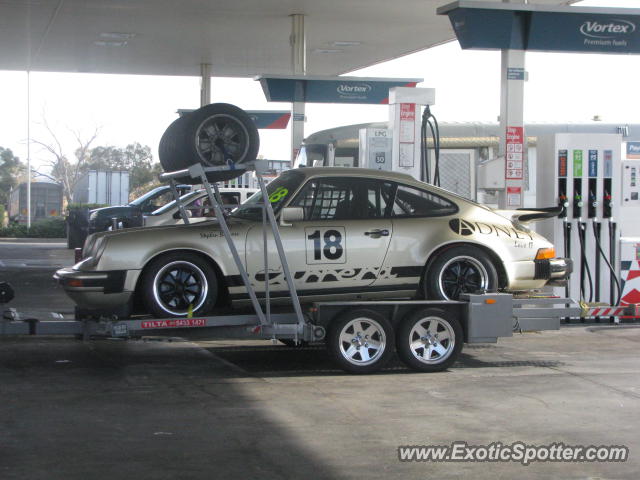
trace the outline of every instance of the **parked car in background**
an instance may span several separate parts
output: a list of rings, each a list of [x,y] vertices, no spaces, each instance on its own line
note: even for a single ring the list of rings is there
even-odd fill
[[[88,230],[89,234],[97,232],[109,230],[116,220],[118,228],[125,228],[138,227],[143,225],[143,218],[145,214],[151,213],[174,199],[170,186],[160,186],[135,199],[127,205],[105,207],[93,210],[89,213],[89,223]],[[191,190],[191,185],[177,185],[178,194],[183,195]]]
[[[196,191],[190,192],[182,196],[180,200],[191,223],[197,223],[215,217],[215,212],[209,203],[209,199],[205,190],[201,189]],[[184,222],[177,203],[174,199],[162,207],[144,216],[143,224],[145,227],[183,224]],[[220,188],[220,192],[223,203],[223,208],[228,212],[230,212],[259,190],[254,188]]]

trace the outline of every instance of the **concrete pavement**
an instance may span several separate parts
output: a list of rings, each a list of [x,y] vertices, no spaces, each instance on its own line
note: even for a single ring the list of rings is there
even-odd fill
[[[640,326],[575,327],[539,333],[517,334],[494,345],[466,346],[459,362],[448,372],[425,374],[410,372],[396,359],[380,374],[365,376],[346,375],[331,365],[321,345],[297,349],[265,342],[152,340],[142,341],[103,340],[84,343],[70,338],[0,338],[0,479],[195,479],[238,478],[451,479],[455,478],[492,479],[635,479],[640,468]],[[627,445],[631,457],[626,463],[473,463],[399,462],[398,445],[447,445],[456,440],[475,445],[521,441],[528,444]],[[69,263],[72,253],[54,245],[23,250],[21,246],[0,244],[0,275],[18,285],[16,304],[46,309],[73,307],[49,277],[59,263]]]

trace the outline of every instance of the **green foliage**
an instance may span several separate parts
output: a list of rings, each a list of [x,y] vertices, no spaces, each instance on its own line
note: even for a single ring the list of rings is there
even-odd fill
[[[90,150],[88,159],[84,168],[86,170],[120,170],[129,172],[129,178],[130,190],[133,191],[139,187],[156,179],[161,170],[160,163],[153,163],[153,159],[150,147],[142,145],[136,142],[123,148],[111,146],[99,146]]]
[[[20,162],[19,158],[15,156],[11,150],[0,147],[0,205],[8,205],[9,201],[9,196],[11,189],[18,185],[18,176],[26,170],[25,166]]]
[[[157,178],[144,184],[143,184],[130,191],[130,198],[136,199],[150,191],[158,187],[164,185]]]
[[[59,217],[55,217],[41,220],[32,224],[29,230],[25,224],[11,224],[5,228],[0,228],[0,237],[25,238],[64,238],[66,235],[65,220]]]

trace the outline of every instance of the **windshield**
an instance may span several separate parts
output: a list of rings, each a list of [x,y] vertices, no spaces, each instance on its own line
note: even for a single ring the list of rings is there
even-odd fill
[[[324,166],[326,155],[326,145],[316,144],[311,144],[307,145],[303,145],[300,150],[294,162],[294,168],[303,167]]]
[[[176,200],[173,200],[162,207],[150,213],[151,216],[158,215],[162,214],[174,208],[177,204]],[[190,200],[203,192],[202,190],[197,190],[199,191],[194,191],[186,194],[180,197],[181,203],[184,204]]]
[[[278,177],[266,186],[268,197],[275,214],[277,214],[282,206],[297,190],[305,178],[303,174],[294,170],[290,170],[283,173]],[[231,217],[247,219],[259,222],[262,218],[262,209],[260,205],[262,202],[262,192],[258,191],[232,212]]]
[[[129,205],[133,205],[136,206],[140,205],[146,201],[148,199],[154,196],[161,190],[165,190],[167,188],[165,187],[158,187],[137,198],[130,202]]]

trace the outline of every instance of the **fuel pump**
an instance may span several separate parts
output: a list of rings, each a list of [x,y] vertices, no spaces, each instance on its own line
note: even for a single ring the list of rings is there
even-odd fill
[[[586,243],[586,222],[583,218],[584,208],[583,179],[583,150],[573,149],[572,153],[573,167],[574,200],[573,211],[573,215],[576,222],[578,237],[580,261],[579,288],[579,296],[581,301],[587,301],[585,285],[585,281],[589,279],[589,297],[588,301],[592,301],[593,291],[593,286],[590,269],[587,262]],[[590,206],[588,208],[587,218],[591,210]]]
[[[558,159],[558,204],[562,209],[559,218],[562,219],[562,237],[563,251],[566,258],[571,258],[571,224],[568,219],[568,212],[567,210],[570,204],[567,194],[567,153],[566,150],[559,152]],[[569,282],[565,287],[565,297],[569,297]]]
[[[617,301],[616,284],[618,276],[615,272],[619,233],[615,220],[621,204],[615,200],[620,196],[620,177],[613,174],[620,166],[622,137],[617,134],[581,134],[561,133],[539,137],[537,145],[537,205],[541,207],[548,203],[548,199],[556,197],[558,204],[566,207],[558,219],[546,220],[537,224],[536,230],[547,237],[557,246],[564,245],[564,255],[573,259],[576,267],[563,294],[569,297],[586,301],[608,301],[611,305]],[[556,172],[555,181],[549,181],[549,172]],[[609,241],[602,241],[608,237]]]
[[[586,236],[587,222],[582,219],[582,209],[580,209],[580,215],[577,219],[578,235],[580,250],[580,301],[587,301],[585,285],[585,280],[588,279],[589,293],[588,301],[591,302],[593,299],[593,283],[590,268],[587,259],[587,238]]]
[[[594,149],[588,149],[588,193],[589,197],[588,216],[592,224],[592,229],[596,246],[600,244],[601,225],[598,219],[597,213],[598,207],[598,155],[598,150]],[[600,300],[600,276],[601,260],[600,251],[596,248],[594,254],[593,263],[594,261],[593,294],[589,296],[598,303]]]

